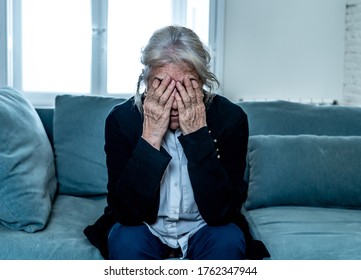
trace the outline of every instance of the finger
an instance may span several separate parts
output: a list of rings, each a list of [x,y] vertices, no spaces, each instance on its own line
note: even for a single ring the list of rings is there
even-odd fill
[[[160,80],[156,78],[156,80],[155,78],[152,84],[153,89],[157,89],[159,86],[161,82]]]
[[[166,108],[164,109],[171,111],[171,109],[173,105],[173,103],[175,99],[176,89],[174,89],[171,94],[164,107]]]
[[[159,98],[159,104],[161,105],[165,105],[168,101],[172,93],[175,89],[175,82],[176,81],[172,80],[171,81],[168,85],[165,90],[161,95]]]
[[[191,82],[194,89],[195,89],[199,88],[199,84],[196,80],[192,79]]]
[[[195,91],[196,97],[196,103],[198,104],[203,103],[203,101],[204,95],[201,87],[199,87],[199,85],[197,81],[192,81],[192,84]]]
[[[154,92],[157,87],[158,89],[159,83],[160,85],[160,80],[156,79],[154,79],[151,85],[148,85],[147,88],[145,98],[146,96],[145,102],[146,100],[150,100],[154,99]]]
[[[177,103],[177,107],[179,112],[183,112],[185,108],[185,106],[183,102],[183,99],[178,91],[177,93],[176,91],[175,95],[175,99]]]
[[[155,99],[158,103],[159,99],[164,92],[167,87],[171,81],[170,77],[168,76],[166,76],[163,80],[157,79],[159,78],[154,78],[154,79],[151,83],[151,85],[148,91],[148,94],[147,94],[150,98]]]
[[[150,88],[150,92],[154,93],[154,92],[159,86],[161,82],[159,79],[154,79],[152,83]]]
[[[193,103],[194,102],[196,101],[196,95],[194,90],[193,85],[189,77],[187,75],[184,79],[184,83],[186,90],[190,97]]]
[[[180,96],[185,107],[190,107],[192,103],[191,97],[190,96],[187,92],[186,88],[179,82],[177,82],[176,87],[178,91],[179,95]]]

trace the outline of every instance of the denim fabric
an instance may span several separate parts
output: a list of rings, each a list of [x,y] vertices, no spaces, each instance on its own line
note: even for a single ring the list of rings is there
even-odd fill
[[[155,236],[151,233],[146,225],[136,226],[124,226],[118,223],[114,225],[109,234],[108,244],[110,259],[138,260],[153,259],[163,259],[171,257],[172,249],[163,243]],[[220,226],[205,226],[196,233],[189,241],[187,259],[210,260],[245,259],[245,241],[242,231],[234,224]]]

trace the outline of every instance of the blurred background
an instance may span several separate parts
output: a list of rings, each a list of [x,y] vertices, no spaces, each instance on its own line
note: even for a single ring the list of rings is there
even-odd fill
[[[146,0],[0,0],[0,86],[9,85],[23,91],[36,106],[52,106],[56,95],[65,93],[78,94],[113,95],[127,97],[134,94],[137,80],[142,68],[139,60],[141,51],[154,30],[165,25],[178,24],[192,28],[209,48],[212,56],[212,70],[222,83],[219,92],[233,101],[246,100],[285,100],[309,103],[361,105],[361,0]]]

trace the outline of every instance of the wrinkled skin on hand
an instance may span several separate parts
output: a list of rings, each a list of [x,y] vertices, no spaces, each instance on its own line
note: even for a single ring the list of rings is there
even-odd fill
[[[179,115],[179,122],[181,131],[185,135],[194,132],[203,127],[206,126],[206,120],[205,105],[203,101],[203,93],[199,86],[197,81],[193,80],[191,81],[187,75],[184,80],[184,86],[179,82],[176,83],[176,87],[178,91],[175,93],[175,97],[177,104]]]
[[[171,63],[164,66],[154,68],[148,80],[147,94],[143,104],[144,118],[142,137],[155,148],[160,149],[162,141],[167,129],[180,129],[184,135],[194,132],[206,125],[206,121],[205,106],[203,100],[202,86],[197,73],[185,63],[179,63],[175,64]]]
[[[144,116],[143,129],[143,133],[142,137],[146,140],[153,146],[158,149],[160,149],[161,143],[164,136],[169,126],[171,109],[175,98],[175,81],[168,76],[161,81],[158,79],[154,79],[147,93],[143,106]]]

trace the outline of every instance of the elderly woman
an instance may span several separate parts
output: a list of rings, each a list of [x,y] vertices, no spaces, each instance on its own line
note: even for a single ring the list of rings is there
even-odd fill
[[[103,216],[92,226],[88,227],[85,232],[91,242],[100,249],[105,258],[116,259],[162,259],[173,257],[192,259],[237,259],[252,258],[252,239],[249,233],[247,223],[239,211],[246,192],[243,182],[248,139],[248,126],[247,117],[241,108],[222,97],[212,93],[218,82],[214,74],[209,71],[210,56],[200,39],[192,30],[177,26],[169,26],[156,31],[142,52],[141,62],[145,66],[139,78],[136,96],[115,107],[107,117],[105,129],[105,148],[108,172],[108,205]],[[261,258],[268,254],[265,248],[259,243],[257,255]]]

